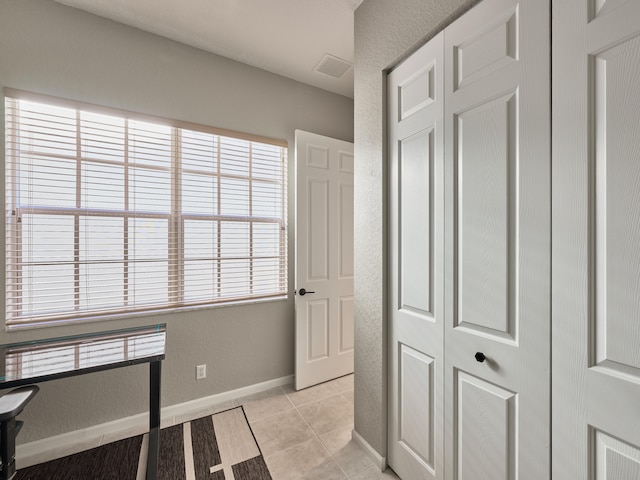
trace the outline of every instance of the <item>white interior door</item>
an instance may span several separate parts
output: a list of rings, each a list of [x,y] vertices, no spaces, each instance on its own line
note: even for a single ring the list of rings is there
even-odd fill
[[[553,69],[554,73],[553,142],[553,395],[553,479],[640,480],[640,2],[636,0],[567,0],[553,3]]]
[[[353,372],[354,356],[353,241],[353,144],[339,140],[302,131],[295,131],[296,183],[296,291],[295,301],[296,319],[296,342],[295,387],[301,389],[348,374]]]
[[[390,186],[390,278],[389,437],[388,463],[405,480],[443,478],[443,419],[443,233],[443,34],[439,34],[388,75]]]
[[[550,63],[549,2],[538,0],[484,0],[445,30],[445,236],[445,359],[446,451],[447,478],[462,480],[541,480],[549,478],[550,470],[550,145]]]

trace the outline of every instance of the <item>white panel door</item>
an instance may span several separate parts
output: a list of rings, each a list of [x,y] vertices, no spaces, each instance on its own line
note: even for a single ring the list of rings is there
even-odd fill
[[[545,480],[550,476],[550,181],[550,100],[549,3],[541,0],[485,0],[445,29],[445,396],[446,478],[460,480]]]
[[[295,386],[298,390],[353,372],[354,355],[353,262],[353,144],[332,138],[296,130],[295,135],[296,181],[296,294],[295,299],[296,321],[296,343]]]
[[[558,479],[581,478],[596,480],[640,480],[640,0],[568,0],[553,3],[553,69],[554,73],[553,142],[553,337],[553,476]]]
[[[443,479],[443,418],[443,234],[443,35],[439,34],[388,75],[390,186],[390,323],[389,465],[405,480]]]

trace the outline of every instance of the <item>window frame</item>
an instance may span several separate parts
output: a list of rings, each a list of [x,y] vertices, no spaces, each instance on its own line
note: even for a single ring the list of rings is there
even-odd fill
[[[5,107],[5,245],[5,326],[7,330],[130,317],[140,315],[161,314],[179,311],[287,299],[288,292],[288,145],[286,141],[123,110],[12,89],[4,87]],[[74,109],[76,113],[75,129],[78,138],[76,155],[46,155],[77,162],[76,171],[81,171],[84,162],[122,165],[125,170],[132,168],[128,163],[128,148],[129,125],[131,121],[162,125],[171,128],[171,161],[169,167],[146,167],[170,172],[171,192],[170,197],[171,207],[169,213],[155,212],[136,212],[125,203],[121,209],[99,209],[83,206],[79,200],[82,190],[81,182],[76,182],[76,207],[21,207],[18,188],[19,153],[15,153],[17,136],[6,105],[9,100],[21,100]],[[121,218],[125,232],[131,218],[155,218],[167,220],[167,303],[135,306],[127,306],[128,278],[127,267],[123,267],[123,304],[118,308],[95,307],[93,311],[80,309],[80,266],[92,262],[80,259],[80,226],[83,220],[98,217]],[[246,215],[222,215],[218,198],[218,211],[212,215],[182,212],[183,187],[181,178],[184,173],[206,174],[182,164],[182,145],[183,131],[196,132],[214,135],[219,142],[224,137],[248,142],[250,150],[258,143],[280,148],[281,174],[278,180],[257,179],[259,181],[276,185],[281,196],[281,217],[259,217],[252,214],[253,175],[252,170],[254,161],[251,150],[248,157],[248,175],[221,173],[221,152],[218,148],[217,171],[209,174],[218,185],[217,196],[221,195],[220,183],[224,178],[248,181],[248,211]],[[187,301],[185,297],[185,221],[211,221],[218,226],[217,257],[209,259],[220,264],[224,260],[221,255],[220,226],[226,222],[247,223],[249,232],[249,255],[245,258],[252,273],[257,258],[254,254],[254,225],[258,223],[278,224],[280,230],[277,257],[279,291],[263,294],[254,294],[253,273],[249,274],[250,291],[231,297],[220,297],[221,278],[213,279],[217,295],[202,301]],[[22,315],[22,246],[23,240],[21,220],[23,215],[40,213],[46,215],[68,215],[74,218],[73,262],[74,278],[74,313]],[[120,162],[82,156],[80,139],[82,127],[81,112],[118,117],[124,120],[124,159]],[[123,265],[128,262],[128,247],[132,242],[126,233],[123,238]],[[125,178],[123,188],[127,191],[131,186]]]

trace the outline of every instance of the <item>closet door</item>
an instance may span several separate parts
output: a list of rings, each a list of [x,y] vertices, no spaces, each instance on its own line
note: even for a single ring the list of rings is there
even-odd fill
[[[553,69],[554,73],[553,142],[553,391],[553,475],[555,479],[636,480],[640,478],[640,0],[567,0],[553,3]]]
[[[388,461],[392,468],[405,480],[443,479],[443,469],[443,232],[443,35],[439,34],[388,75],[390,179],[390,343],[389,448]]]
[[[445,30],[445,259],[445,340],[446,478],[460,480],[541,480],[549,478],[550,470],[550,110],[549,3],[542,0],[484,0]]]

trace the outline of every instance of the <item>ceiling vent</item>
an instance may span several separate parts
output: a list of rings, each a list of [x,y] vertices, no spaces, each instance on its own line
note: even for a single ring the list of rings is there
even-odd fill
[[[352,63],[326,53],[325,55],[315,68],[314,71],[338,79],[345,75],[352,67]]]

